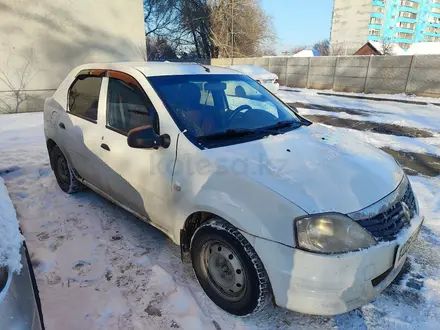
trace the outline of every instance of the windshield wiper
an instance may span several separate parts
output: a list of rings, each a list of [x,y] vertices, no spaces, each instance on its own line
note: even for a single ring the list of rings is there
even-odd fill
[[[260,129],[269,130],[273,130],[290,127],[296,126],[299,127],[303,125],[306,125],[302,122],[289,120],[283,120],[285,121],[280,121],[272,125],[263,127]]]
[[[275,135],[282,134],[276,130],[278,129],[285,128],[294,126],[299,127],[306,124],[299,122],[289,120],[284,121],[280,121],[275,124],[269,126],[253,129],[240,128],[236,129],[227,129],[226,131],[215,133],[209,135],[198,137],[199,140],[212,140],[224,138],[229,138],[245,136],[261,134],[268,135]]]
[[[268,134],[273,134],[274,132],[270,130],[264,129],[228,129],[225,131],[211,134],[204,136],[198,137],[199,140],[212,140],[224,138],[228,138],[245,136],[259,134],[265,133]]]

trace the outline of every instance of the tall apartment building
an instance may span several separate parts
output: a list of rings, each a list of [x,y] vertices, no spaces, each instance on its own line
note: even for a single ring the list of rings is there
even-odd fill
[[[404,49],[408,49],[413,42],[431,42],[440,41],[440,0],[334,0],[334,6],[332,23],[331,42],[332,48],[337,50],[338,53],[352,54],[368,40],[375,41],[381,41],[397,43]]]

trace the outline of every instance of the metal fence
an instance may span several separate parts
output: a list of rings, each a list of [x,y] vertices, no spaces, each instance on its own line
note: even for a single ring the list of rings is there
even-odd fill
[[[387,94],[404,93],[432,97],[440,97],[440,55],[415,55],[413,56],[351,56],[329,57],[272,57],[250,58],[235,58],[233,64],[251,64],[259,66],[277,74],[281,84],[286,86],[319,89],[330,89],[336,91]],[[227,66],[232,64],[232,59],[211,59],[211,65]]]

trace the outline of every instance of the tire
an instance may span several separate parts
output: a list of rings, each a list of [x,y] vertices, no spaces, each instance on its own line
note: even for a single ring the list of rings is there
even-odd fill
[[[63,191],[69,194],[73,194],[78,192],[82,189],[83,185],[77,180],[73,173],[72,168],[58,146],[54,146],[50,154],[50,159],[55,176],[57,180],[58,184]]]
[[[271,299],[271,289],[267,274],[261,261],[253,248],[243,235],[234,227],[222,219],[214,218],[201,225],[194,234],[191,241],[191,258],[195,274],[204,291],[215,304],[229,313],[240,316],[245,316],[262,310]]]

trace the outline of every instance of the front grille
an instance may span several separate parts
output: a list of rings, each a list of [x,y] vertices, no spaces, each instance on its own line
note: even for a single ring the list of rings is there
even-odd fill
[[[413,218],[416,213],[416,201],[410,185],[408,184],[407,190],[401,200],[392,205],[388,210],[373,217],[367,219],[359,220],[358,223],[371,233],[374,237],[380,241],[389,241],[394,240],[401,229],[410,225],[405,216],[404,215],[404,210],[401,202],[405,202],[407,204],[410,211],[411,218]]]
[[[415,197],[413,193],[412,189],[410,185],[408,185],[408,187],[406,191],[402,201],[406,203],[408,206],[410,210],[411,214],[411,219],[416,213],[416,209],[417,209]]]

